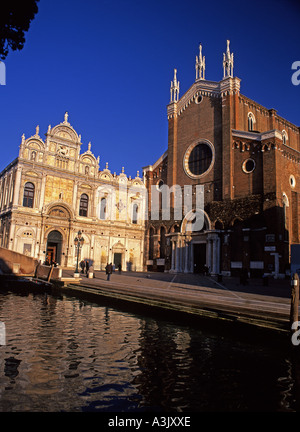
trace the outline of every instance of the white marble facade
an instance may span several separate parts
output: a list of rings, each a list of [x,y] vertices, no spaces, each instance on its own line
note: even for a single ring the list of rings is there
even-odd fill
[[[49,257],[64,267],[75,267],[77,260],[77,250],[73,241],[80,230],[85,242],[79,252],[79,259],[87,259],[97,269],[104,269],[107,262],[121,264],[123,270],[143,271],[144,236],[145,190],[143,181],[138,172],[135,178],[128,177],[122,168],[119,174],[110,172],[107,162],[104,169],[100,169],[100,157],[96,158],[92,152],[90,142],[87,151],[81,153],[81,138],[70,124],[66,113],[63,122],[53,128],[49,127],[44,141],[39,135],[39,126],[34,135],[26,139],[22,135],[19,156],[0,173],[0,246],[37,258],[44,263]]]

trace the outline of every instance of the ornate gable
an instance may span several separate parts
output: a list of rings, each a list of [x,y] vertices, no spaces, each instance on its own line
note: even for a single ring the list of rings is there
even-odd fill
[[[39,135],[39,126],[37,126],[35,135],[32,136],[25,140],[25,137],[23,133],[19,156],[25,159],[27,159],[33,162],[42,162],[43,160],[43,156],[45,149],[45,144]]]
[[[56,141],[62,142],[66,141],[66,144],[69,144],[70,142],[77,143],[75,144],[80,143],[80,137],[68,121],[68,113],[66,112],[64,117],[64,121],[61,123],[55,126],[51,129],[51,127],[49,126],[47,135],[51,136],[53,140],[58,140]]]

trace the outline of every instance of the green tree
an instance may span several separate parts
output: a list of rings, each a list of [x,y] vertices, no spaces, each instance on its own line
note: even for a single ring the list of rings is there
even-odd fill
[[[16,50],[20,50],[24,47],[25,39],[25,34],[29,29],[30,24],[38,11],[38,7],[37,4],[39,0],[22,0],[21,2],[18,0],[4,0],[0,6],[0,59],[3,60],[7,57],[10,49],[14,51]]]

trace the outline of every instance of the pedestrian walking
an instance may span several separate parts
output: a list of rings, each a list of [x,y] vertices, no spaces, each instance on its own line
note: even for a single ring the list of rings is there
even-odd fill
[[[90,261],[86,260],[85,265],[86,271],[86,275],[88,275],[89,269],[89,262]]]
[[[107,263],[105,270],[106,270],[107,278],[108,282],[110,280],[110,276],[112,272],[112,266],[111,262],[110,264]]]

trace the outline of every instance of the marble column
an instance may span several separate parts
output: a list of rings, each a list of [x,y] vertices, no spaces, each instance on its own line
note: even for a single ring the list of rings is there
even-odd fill
[[[9,241],[8,245],[8,249],[15,250],[14,248],[15,246],[15,232],[16,226],[14,222],[12,222],[10,228]]]
[[[171,240],[172,246],[172,250],[171,265],[171,271],[173,272],[175,269],[175,241],[173,240]]]
[[[217,274],[219,273],[219,269],[220,255],[219,246],[220,244],[219,239],[217,236],[213,236],[210,241],[212,243],[211,265],[211,273],[213,274]]]
[[[220,251],[221,253],[220,248],[220,239],[218,236],[217,241],[217,246],[216,244],[217,248],[217,272],[219,275],[220,271]]]
[[[178,272],[182,272],[183,264],[183,241],[180,237],[178,241],[179,245],[179,261]]]
[[[188,273],[189,272],[188,267],[188,255],[189,243],[186,239],[185,241],[185,260],[184,269],[184,273]]]
[[[7,205],[11,205],[10,204],[12,201],[12,195],[13,179],[13,173],[10,174],[9,184],[8,197],[7,201]]]
[[[77,213],[77,198],[78,182],[76,181],[74,182],[73,193],[73,209],[75,213],[76,215]]]
[[[44,203],[45,190],[46,180],[46,176],[44,173],[42,180],[40,195],[39,210],[40,211],[42,211]]]
[[[216,257],[217,259],[216,254],[216,240],[217,239],[213,238],[212,243],[212,274],[216,274]]]
[[[90,251],[89,255],[91,260],[92,260],[93,265],[94,265],[94,261],[95,251],[94,253],[95,245],[95,236],[93,233],[91,236]]]
[[[98,189],[96,187],[93,192],[93,198],[92,213],[92,217],[96,218],[97,216],[97,193]]]
[[[274,278],[277,279],[279,275],[279,254],[277,253],[273,253],[269,254],[274,256]]]
[[[207,241],[207,265],[209,269],[209,273],[212,273],[212,265],[211,248],[211,241],[209,238]]]
[[[175,272],[178,272],[179,270],[179,252],[178,243],[178,239],[176,239],[175,242]]]
[[[14,187],[13,204],[14,206],[19,204],[19,197],[21,181],[22,168],[18,167],[17,170],[16,174],[16,178]]]

